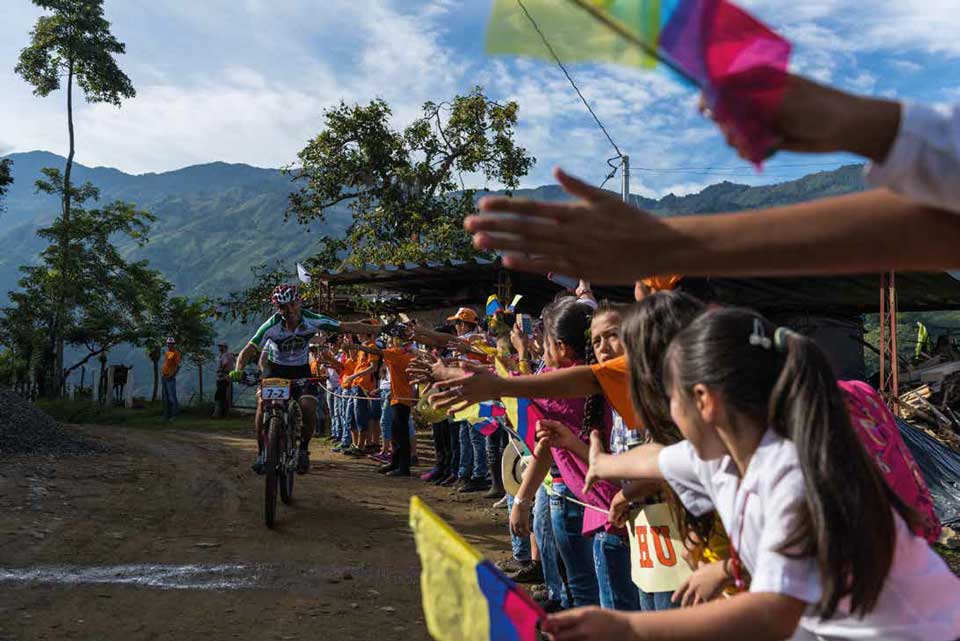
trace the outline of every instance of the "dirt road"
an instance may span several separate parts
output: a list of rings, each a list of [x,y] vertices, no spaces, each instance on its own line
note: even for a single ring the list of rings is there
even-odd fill
[[[195,432],[93,427],[72,427],[106,445],[106,452],[83,456],[5,461],[0,479],[0,640],[71,639],[125,640],[138,639],[427,639],[420,604],[418,560],[406,522],[408,497],[416,492],[486,554],[500,559],[508,549],[505,514],[474,495],[469,498],[413,480],[386,479],[373,472],[373,461],[345,459],[314,443],[312,471],[296,481],[294,506],[280,506],[278,529],[269,532],[261,523],[262,480],[248,471],[254,445],[244,431]]]

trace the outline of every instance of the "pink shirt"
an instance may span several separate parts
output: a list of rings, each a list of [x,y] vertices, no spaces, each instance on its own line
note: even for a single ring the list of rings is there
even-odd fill
[[[620,486],[606,481],[596,482],[588,493],[583,492],[585,476],[589,466],[587,461],[581,459],[571,452],[561,448],[551,448],[552,457],[561,474],[564,484],[575,494],[578,499],[601,510],[586,508],[584,514],[582,534],[591,535],[602,528],[618,534],[625,534],[625,530],[617,528],[608,522],[607,515],[612,500],[620,490]],[[582,398],[561,398],[535,399],[536,404],[543,411],[546,418],[563,423],[584,442],[589,444],[589,436],[580,437],[586,399]],[[609,442],[612,420],[609,408],[604,412],[603,429],[604,442]],[[548,368],[542,371],[552,371]]]

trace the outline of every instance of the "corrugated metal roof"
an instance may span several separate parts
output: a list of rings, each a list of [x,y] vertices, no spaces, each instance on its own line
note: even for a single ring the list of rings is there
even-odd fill
[[[771,278],[684,278],[682,286],[696,295],[724,303],[751,307],[767,313],[800,311],[830,315],[847,315],[877,312],[879,307],[879,278],[876,274],[855,276]],[[315,275],[332,285],[361,285],[404,294],[403,301],[397,304],[404,309],[426,309],[464,304],[479,305],[489,293],[496,291],[501,265],[500,259],[477,258],[434,263],[373,266],[368,265],[361,269]],[[930,311],[960,309],[960,282],[947,272],[931,273],[901,273],[897,275],[899,310],[904,311]],[[551,300],[559,288],[541,275],[509,271],[514,293],[524,294],[523,308],[532,313]],[[622,301],[632,300],[632,287],[608,287],[594,286],[597,296]]]

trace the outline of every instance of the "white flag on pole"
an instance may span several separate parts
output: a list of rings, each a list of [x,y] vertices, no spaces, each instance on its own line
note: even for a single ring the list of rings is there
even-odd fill
[[[309,273],[305,267],[301,264],[297,262],[296,266],[299,279],[302,283],[311,283],[311,277]]]

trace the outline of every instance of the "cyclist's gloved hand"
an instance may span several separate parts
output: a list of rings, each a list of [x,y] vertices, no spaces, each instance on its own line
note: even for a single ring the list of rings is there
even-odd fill
[[[240,370],[232,370],[229,374],[230,380],[234,382],[240,382],[243,377],[243,372]]]

